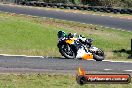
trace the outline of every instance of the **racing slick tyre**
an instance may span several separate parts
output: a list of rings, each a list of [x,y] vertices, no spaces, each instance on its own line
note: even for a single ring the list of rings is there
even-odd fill
[[[96,61],[100,61],[104,60],[105,56],[104,57],[104,52],[100,49],[99,49],[95,52],[97,53],[93,53],[93,57]]]
[[[72,59],[76,58],[76,55],[73,50],[70,46],[69,44],[62,44],[59,48],[59,53],[60,51],[61,55],[65,57],[65,58]]]

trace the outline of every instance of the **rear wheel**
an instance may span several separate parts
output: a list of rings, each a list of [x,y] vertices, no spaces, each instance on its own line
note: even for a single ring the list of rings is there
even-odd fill
[[[100,49],[98,49],[94,54],[93,52],[93,57],[96,61],[100,61],[104,60],[105,56],[104,57],[104,52]]]
[[[59,47],[59,51],[63,57],[64,56],[66,58],[70,59],[74,59],[76,56],[73,50],[69,44],[64,44]]]

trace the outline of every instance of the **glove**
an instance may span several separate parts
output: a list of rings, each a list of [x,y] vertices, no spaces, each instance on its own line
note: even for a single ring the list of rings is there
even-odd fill
[[[86,41],[86,45],[87,44],[93,45],[92,44],[93,39],[89,38],[91,39],[86,39],[85,43]]]
[[[79,35],[79,39],[83,42],[87,41],[86,40],[86,38],[81,35]]]

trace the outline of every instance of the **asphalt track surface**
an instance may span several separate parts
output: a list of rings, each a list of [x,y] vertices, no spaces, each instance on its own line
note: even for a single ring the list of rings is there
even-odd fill
[[[44,17],[55,18],[64,20],[73,21],[84,23],[93,24],[105,26],[109,27],[122,29],[125,30],[132,31],[132,20],[127,19],[113,18],[106,16],[101,16],[91,15],[85,14],[73,13],[69,13],[62,11],[53,11],[52,9],[52,11],[41,9],[33,8],[13,6],[5,5],[1,5],[0,3],[0,11],[15,13],[19,14],[23,14],[37,16]]]
[[[78,67],[83,67],[89,73],[101,73],[99,72],[106,73],[127,73],[132,74],[132,63],[126,62],[118,62],[102,61],[103,62],[92,61],[80,60],[72,59],[68,60],[70,59],[59,58],[55,58],[35,57],[29,56],[31,57],[19,56],[4,56],[0,55],[0,72],[32,72],[37,72],[41,73],[45,72],[62,73],[73,73],[73,74],[77,72]]]
[[[100,62],[92,61],[78,60],[72,59],[56,58],[35,57],[14,56],[6,56],[0,55],[0,72],[22,72],[43,72],[66,73],[74,73],[78,70],[76,69],[81,66],[82,67],[89,72],[98,73],[111,73],[109,72],[116,73],[127,73],[132,74],[132,63],[122,62],[114,62],[106,61]],[[116,28],[120,28],[131,31],[132,25],[132,20],[119,19],[117,18],[103,17],[91,15],[87,15],[70,13],[66,13],[62,11],[52,11],[42,10],[30,8],[25,8],[20,7],[8,6],[0,5],[0,11],[9,12],[20,14],[33,15],[33,16],[48,17],[66,20],[75,21],[83,23],[89,23],[102,25]]]

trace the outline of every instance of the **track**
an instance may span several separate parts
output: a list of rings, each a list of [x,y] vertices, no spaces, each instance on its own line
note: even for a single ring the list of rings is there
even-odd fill
[[[88,15],[84,14],[72,13],[68,13],[61,11],[54,11],[34,8],[20,7],[16,6],[18,7],[15,6],[3,5],[0,4],[0,11],[9,12],[20,14],[23,14],[37,16],[44,17],[55,18],[64,20],[73,21],[84,23],[86,23],[99,25],[115,28],[119,28],[125,30],[132,31],[132,20],[122,19],[117,18],[113,18],[105,16],[102,17],[102,16],[89,15],[87,14]]]
[[[127,73],[132,74],[132,63],[124,62],[115,62],[105,61],[101,62],[91,61],[80,60],[70,59],[70,60],[62,58],[51,58],[39,57],[35,57],[15,56],[2,56],[1,54],[0,59],[0,72],[46,72],[63,73],[74,73],[76,72],[78,67],[80,66],[84,68],[89,72],[87,73],[98,73],[102,72],[106,73],[110,72],[115,73]]]

